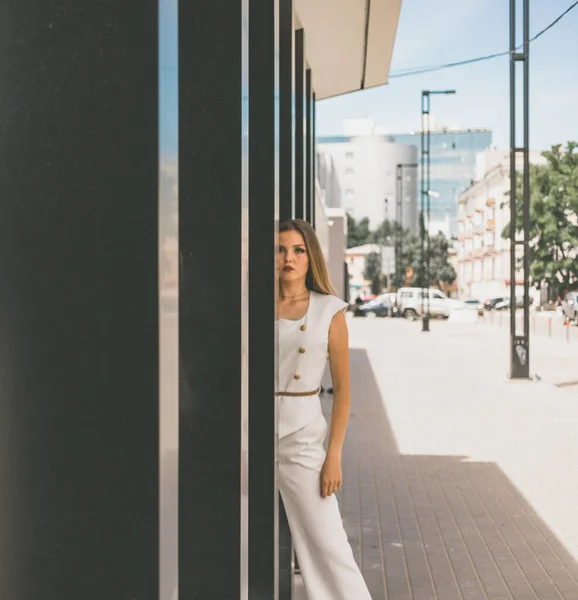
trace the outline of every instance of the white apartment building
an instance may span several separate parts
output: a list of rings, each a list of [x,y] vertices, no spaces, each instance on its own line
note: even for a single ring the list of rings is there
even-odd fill
[[[458,292],[461,297],[477,298],[482,301],[488,298],[510,295],[510,241],[502,237],[503,232],[510,222],[509,192],[510,188],[510,152],[489,149],[477,155],[476,181],[458,197],[458,232],[457,255]],[[517,296],[523,296],[523,272],[518,270],[515,283]],[[546,160],[537,152],[530,152],[530,161],[536,164],[543,164]],[[539,301],[539,292],[531,288],[531,294],[536,296],[534,302]],[[518,168],[522,167],[521,156]]]
[[[331,156],[331,168],[336,170],[343,206],[347,213],[357,220],[368,217],[372,229],[376,228],[386,219],[399,222],[413,233],[417,232],[419,223],[418,202],[418,168],[404,167],[402,171],[401,195],[400,199],[397,177],[397,164],[418,164],[418,150],[416,146],[394,142],[390,136],[381,133],[371,120],[350,121],[348,135],[318,138],[317,147],[320,153]]]

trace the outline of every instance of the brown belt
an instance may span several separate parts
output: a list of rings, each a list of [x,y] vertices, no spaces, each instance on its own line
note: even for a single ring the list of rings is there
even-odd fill
[[[276,392],[275,395],[277,396],[298,397],[303,397],[316,395],[320,392],[320,388],[316,389],[317,390],[306,392]]]

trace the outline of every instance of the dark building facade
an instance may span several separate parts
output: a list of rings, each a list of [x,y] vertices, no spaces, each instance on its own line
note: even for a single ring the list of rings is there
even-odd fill
[[[278,220],[295,216],[315,220],[315,100],[386,82],[401,0],[374,0],[370,15],[364,5],[323,0],[144,0],[136,4],[120,0],[29,1],[0,8],[0,121],[2,157],[0,164],[0,271],[2,275],[0,363],[0,598],[12,600],[183,600],[291,598],[291,543],[278,501],[275,477],[276,293],[274,253]],[[349,26],[347,44],[338,37]]]

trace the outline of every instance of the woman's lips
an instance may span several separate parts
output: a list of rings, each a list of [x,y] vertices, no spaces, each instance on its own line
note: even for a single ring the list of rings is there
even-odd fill
[[[283,271],[287,272],[295,270],[292,267],[288,266],[287,266],[283,268]]]

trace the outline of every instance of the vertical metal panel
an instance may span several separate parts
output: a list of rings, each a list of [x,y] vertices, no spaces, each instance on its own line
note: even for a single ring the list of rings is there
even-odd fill
[[[316,204],[317,182],[316,167],[317,169],[317,154],[316,147],[317,149],[316,126],[316,95],[313,90],[312,97],[312,155],[313,159],[312,172],[312,213],[311,222],[315,228],[316,224]]]
[[[241,413],[240,431],[241,435],[241,453],[240,460],[241,478],[239,487],[240,493],[240,582],[239,599],[249,600],[249,485],[248,481],[249,473],[249,0],[241,0],[242,14],[241,20],[242,28],[242,80],[241,85],[242,105],[241,126],[242,162],[241,199],[242,203],[241,220],[241,284],[241,342],[239,350],[241,355],[241,387],[240,391]]]
[[[279,118],[280,122],[279,136],[279,198],[280,222],[293,218],[295,213],[294,202],[295,185],[294,180],[295,146],[295,128],[294,119],[295,113],[294,66],[295,62],[294,29],[294,0],[279,0]]]
[[[305,123],[305,218],[308,222],[312,223],[313,185],[313,165],[314,159],[313,152],[314,148],[312,122],[313,104],[312,91],[312,74],[311,69],[307,69],[305,80],[305,104],[306,108]]]
[[[0,9],[0,82],[0,152],[0,274],[3,288],[0,299],[0,479],[3,491],[0,506],[0,598],[7,600],[38,600],[135,598],[157,600],[159,587],[159,437],[158,170],[158,0],[143,0],[134,11],[116,0],[32,1],[3,3]]]
[[[248,68],[247,60],[248,3],[219,0],[208,2],[189,2],[184,0],[179,3],[179,231],[181,270],[179,285],[180,337],[179,587],[181,598],[247,598],[247,520],[248,338],[247,272],[248,268]]]
[[[159,543],[160,554],[159,558],[160,600],[175,600],[178,596],[178,471],[179,449],[179,404],[178,291],[179,242],[178,235],[178,7],[175,0],[159,0],[159,230],[159,329],[160,349],[159,450],[160,478]]]
[[[295,70],[294,74],[295,80],[295,158],[294,179],[295,190],[294,194],[295,210],[295,218],[304,219],[306,214],[305,203],[305,182],[306,172],[305,168],[306,150],[305,120],[306,108],[305,83],[305,33],[302,28],[295,31]]]
[[[274,395],[277,378],[277,349],[276,316],[277,279],[275,267],[275,251],[279,204],[278,175],[279,149],[278,75],[279,59],[278,0],[250,0],[249,66],[250,97],[249,134],[249,188],[250,192],[249,267],[249,390],[250,394],[249,425],[249,585],[251,600],[270,600],[278,597],[278,500],[276,474],[276,403]]]
[[[295,55],[294,0],[279,0],[279,130],[280,134],[279,145],[279,221],[294,218],[295,214],[295,111]],[[278,526],[278,558],[279,600],[291,600],[293,595],[293,550],[289,527],[283,503],[279,497]]]

